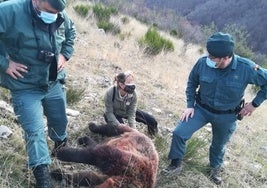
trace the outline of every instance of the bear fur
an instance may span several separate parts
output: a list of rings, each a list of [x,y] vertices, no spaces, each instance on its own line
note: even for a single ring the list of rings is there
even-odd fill
[[[89,123],[89,128],[92,132],[111,137],[103,143],[99,144],[89,137],[87,136],[78,139],[78,144],[85,146],[84,148],[77,148],[63,147],[57,152],[56,156],[59,160],[69,162],[83,163],[93,165],[99,169],[102,173],[92,172],[89,171],[85,172],[81,172],[74,174],[67,174],[63,171],[57,170],[51,173],[53,178],[59,180],[66,179],[68,183],[77,186],[84,186],[98,188],[154,188],[155,186],[159,157],[158,159],[158,154],[151,139],[144,134],[127,126],[97,125],[93,123]]]

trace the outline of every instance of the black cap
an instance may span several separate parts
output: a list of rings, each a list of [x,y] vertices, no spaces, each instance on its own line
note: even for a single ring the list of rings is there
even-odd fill
[[[215,57],[225,57],[233,53],[234,47],[234,43],[233,39],[231,35],[227,33],[218,32],[218,33],[213,34],[212,36],[208,38],[206,46],[207,50],[209,54]]]
[[[64,0],[47,0],[47,1],[52,7],[60,12],[64,10],[62,9],[64,9],[66,5],[66,1]]]

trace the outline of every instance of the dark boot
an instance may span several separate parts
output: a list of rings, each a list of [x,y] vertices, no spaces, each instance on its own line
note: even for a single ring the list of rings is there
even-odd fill
[[[36,180],[36,188],[52,188],[51,179],[49,171],[48,166],[44,164],[38,166],[34,168],[33,169],[33,173]]]
[[[178,159],[172,159],[171,163],[167,168],[162,170],[161,174],[165,176],[169,176],[178,175],[182,172],[183,168],[183,165],[182,160]]]
[[[67,138],[66,138],[62,141],[57,141],[54,143],[54,147],[51,153],[51,156],[54,157],[56,156],[57,151],[61,148],[66,146],[67,144]]]
[[[220,185],[222,183],[221,172],[221,168],[219,167],[215,168],[211,167],[210,172],[210,178],[215,184]]]

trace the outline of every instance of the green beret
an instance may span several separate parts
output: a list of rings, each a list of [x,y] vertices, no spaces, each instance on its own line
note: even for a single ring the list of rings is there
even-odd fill
[[[64,10],[62,9],[64,9],[66,5],[66,1],[64,0],[47,0],[47,1],[52,7],[60,12]]]
[[[217,32],[208,38],[206,46],[208,53],[213,56],[218,58],[225,57],[233,53],[234,47],[234,43],[233,39],[231,35],[227,33]]]

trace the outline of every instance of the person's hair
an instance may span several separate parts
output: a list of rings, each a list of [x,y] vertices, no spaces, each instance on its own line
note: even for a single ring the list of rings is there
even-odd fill
[[[231,58],[234,54],[232,51],[231,53],[225,56],[226,57],[227,57]],[[219,57],[213,56],[211,57],[218,58],[222,58],[224,57]]]
[[[232,57],[234,53],[232,51],[228,56],[230,59]]]
[[[118,84],[120,82],[121,83],[125,83],[126,79],[130,76],[134,77],[133,76],[133,75],[131,71],[124,71],[126,72],[122,72],[116,75],[114,81],[115,82]]]

